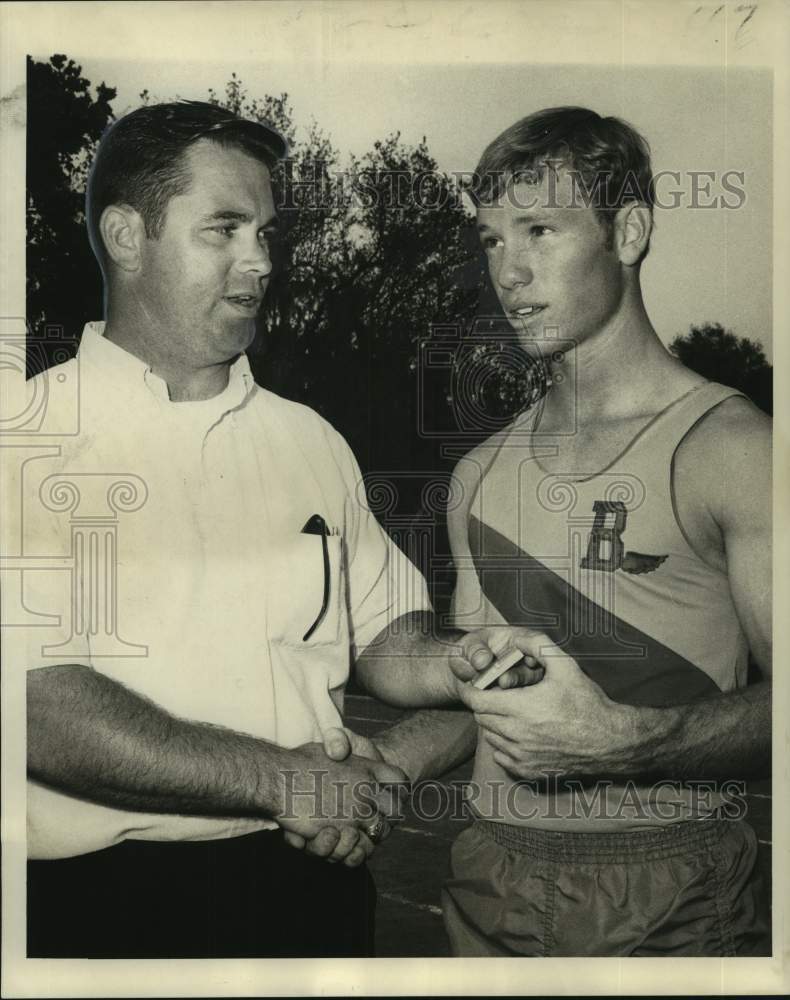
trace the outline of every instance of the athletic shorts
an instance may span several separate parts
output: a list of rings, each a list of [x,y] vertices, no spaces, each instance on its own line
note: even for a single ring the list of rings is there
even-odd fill
[[[453,954],[464,956],[755,956],[771,954],[768,897],[756,868],[757,842],[755,832],[744,821],[714,820],[687,821],[666,828],[626,833],[555,833],[478,820],[457,838],[451,852],[451,875],[443,891],[443,915]]]

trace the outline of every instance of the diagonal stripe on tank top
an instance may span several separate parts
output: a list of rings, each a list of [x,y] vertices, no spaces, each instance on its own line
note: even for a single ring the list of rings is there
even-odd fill
[[[562,578],[497,531],[469,515],[469,543],[482,592],[509,624],[531,627],[541,631],[577,661],[581,669],[615,701],[632,705],[666,706],[685,703],[722,693],[714,681],[701,669],[659,641],[592,601]]]

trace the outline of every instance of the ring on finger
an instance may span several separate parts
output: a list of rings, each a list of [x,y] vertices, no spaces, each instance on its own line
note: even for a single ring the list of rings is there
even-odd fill
[[[368,837],[374,844],[379,842],[383,839],[387,826],[386,821],[378,814],[375,819],[364,829]]]

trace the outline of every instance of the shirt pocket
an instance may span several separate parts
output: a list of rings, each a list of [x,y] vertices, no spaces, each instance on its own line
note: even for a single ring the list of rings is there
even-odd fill
[[[277,545],[268,558],[267,586],[268,636],[271,641],[305,649],[337,643],[339,639],[344,593],[342,549],[342,537],[335,535],[323,536],[311,534],[298,534]]]

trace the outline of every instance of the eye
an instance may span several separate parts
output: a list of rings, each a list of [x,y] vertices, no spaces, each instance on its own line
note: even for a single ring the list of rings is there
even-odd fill
[[[496,236],[486,236],[481,238],[481,245],[486,252],[494,249],[497,247],[502,245],[502,239]]]
[[[230,238],[234,231],[238,228],[236,224],[224,224],[222,225],[210,227],[210,231],[218,234],[226,238]]]
[[[268,229],[262,229],[257,232],[258,239],[261,244],[270,246],[277,243],[279,232],[276,228],[270,228]]]
[[[551,228],[544,225],[533,225],[530,229],[530,235],[537,236],[542,236],[554,231]]]

